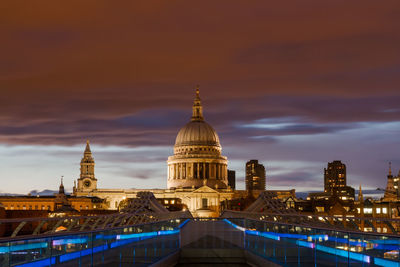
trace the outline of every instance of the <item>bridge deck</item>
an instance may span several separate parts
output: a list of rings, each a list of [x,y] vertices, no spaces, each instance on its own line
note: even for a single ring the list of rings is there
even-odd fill
[[[371,234],[365,233],[313,228],[304,226],[281,224],[277,222],[266,222],[248,219],[233,218],[229,219],[201,219],[181,220],[177,219],[149,224],[118,228],[82,233],[60,234],[43,237],[16,238],[5,242],[0,242],[0,266],[111,266],[148,266],[164,259],[171,255],[179,255],[173,264],[168,265],[185,266],[221,265],[228,266],[248,266],[249,262],[256,264],[264,260],[262,267],[267,261],[269,265],[296,266],[400,266],[399,254],[400,238],[396,236]]]

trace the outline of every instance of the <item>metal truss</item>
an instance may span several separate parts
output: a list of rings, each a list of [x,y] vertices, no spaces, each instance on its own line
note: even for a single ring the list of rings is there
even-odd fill
[[[400,219],[398,219],[363,217],[343,216],[309,215],[302,214],[288,207],[278,199],[275,192],[270,192],[266,191],[261,194],[257,200],[244,211],[240,212],[227,210],[222,213],[221,218],[244,218],[268,222],[305,227],[316,228],[331,230],[361,232],[370,232],[379,234],[384,233],[396,235],[400,235]]]
[[[5,232],[0,238],[13,238],[19,236],[36,236],[54,234],[58,232],[67,233],[85,232],[125,227],[173,219],[186,218],[191,218],[192,216],[189,211],[181,212],[171,212],[166,209],[159,203],[151,192],[139,192],[136,199],[133,199],[126,208],[115,214],[90,216],[71,216],[67,217],[39,218],[13,219],[0,219],[0,232]]]

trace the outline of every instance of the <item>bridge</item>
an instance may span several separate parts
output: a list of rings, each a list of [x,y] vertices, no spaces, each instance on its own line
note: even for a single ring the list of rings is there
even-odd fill
[[[157,202],[151,193],[143,192],[119,213],[110,215],[17,219],[0,219],[0,266],[200,266],[207,265],[230,266],[392,266],[400,266],[399,252],[400,244],[400,220],[388,219],[346,217],[314,216],[301,215],[283,205],[271,192],[265,192],[245,211],[224,211],[219,218],[193,218],[189,212],[170,212]],[[385,233],[378,229],[387,229]]]

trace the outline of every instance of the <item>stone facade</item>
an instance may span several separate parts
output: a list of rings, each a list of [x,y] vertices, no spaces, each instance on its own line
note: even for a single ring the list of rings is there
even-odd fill
[[[235,198],[245,197],[248,194],[243,190],[234,190],[228,186],[228,162],[227,157],[221,155],[222,148],[220,144],[218,135],[210,125],[204,121],[203,110],[199,94],[199,90],[197,89],[193,107],[193,111],[191,121],[180,130],[177,136],[174,148],[174,155],[168,158],[167,189],[101,189],[97,188],[97,180],[94,174],[94,168],[95,164],[88,141],[81,163],[80,176],[78,180],[78,185],[74,187],[74,196],[93,196],[104,199],[109,209],[117,209],[126,199],[135,198],[138,192],[145,191],[151,191],[157,199],[180,199],[182,204],[196,217],[217,217],[221,211],[221,202]]]

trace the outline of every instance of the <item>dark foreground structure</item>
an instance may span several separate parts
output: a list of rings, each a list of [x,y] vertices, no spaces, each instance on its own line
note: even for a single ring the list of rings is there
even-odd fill
[[[271,192],[265,192],[245,211],[226,211],[218,218],[194,218],[187,212],[170,212],[157,202],[152,193],[142,193],[119,213],[106,215],[52,218],[40,218],[21,220],[1,220],[0,266],[198,266],[209,265],[234,266],[399,266],[400,220],[368,218],[319,216],[310,216],[300,215],[280,202]],[[391,230],[386,233],[377,233],[375,225],[384,224]],[[365,224],[373,232],[363,232]]]

